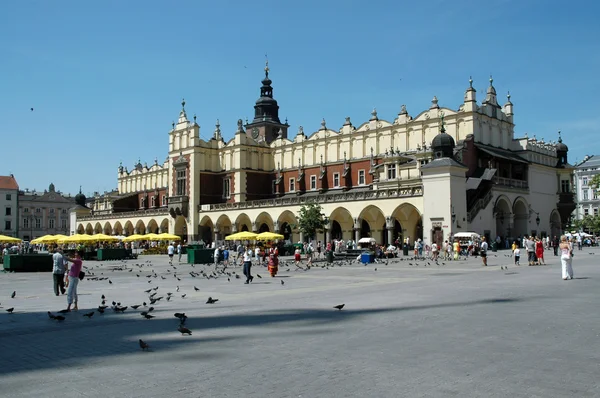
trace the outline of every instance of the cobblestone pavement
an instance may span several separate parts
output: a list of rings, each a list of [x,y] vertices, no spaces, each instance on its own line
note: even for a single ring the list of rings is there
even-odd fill
[[[277,278],[269,277],[265,268],[253,266],[253,272],[263,277],[246,286],[241,279],[192,277],[189,272],[213,267],[183,264],[169,267],[166,257],[150,256],[127,262],[85,262],[92,272],[113,282],[85,280],[80,283],[79,311],[67,314],[63,323],[49,319],[46,311],[56,312],[66,307],[66,296],[54,297],[51,274],[0,273],[0,396],[9,397],[469,397],[600,397],[600,319],[598,312],[600,277],[600,249],[577,250],[574,262],[575,281],[562,281],[558,259],[547,252],[549,266],[514,267],[504,251],[491,256],[488,267],[482,267],[478,258],[436,265],[406,260],[365,266],[356,263],[304,271],[283,265]],[[104,293],[109,306],[113,300],[129,306],[149,300],[144,290],[156,287],[163,299],[154,305],[156,318],[147,320],[139,315],[147,306],[121,314],[108,310],[89,319],[82,315],[98,306]],[[192,336],[181,336],[174,312],[186,312]],[[140,337],[152,347],[144,353],[137,344]],[[220,299],[215,305],[204,304],[209,296]],[[345,302],[342,312],[331,308]],[[173,299],[166,302],[167,292],[173,293]],[[14,306],[13,315],[4,311]]]

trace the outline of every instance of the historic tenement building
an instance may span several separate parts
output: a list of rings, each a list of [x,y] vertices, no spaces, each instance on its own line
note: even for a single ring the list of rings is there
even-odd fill
[[[571,185],[572,166],[567,163],[567,147],[560,141],[556,143],[533,137],[514,138],[513,106],[509,94],[504,105],[499,105],[491,77],[484,100],[478,103],[471,79],[457,108],[442,107],[434,96],[429,107],[414,116],[404,104],[393,120],[383,120],[374,109],[368,120],[355,126],[348,117],[339,129],[331,129],[323,118],[318,131],[308,132],[300,126],[292,132],[288,123],[280,120],[278,103],[274,98],[270,70],[266,68],[252,121],[239,121],[232,139],[226,143],[217,120],[212,138],[207,141],[200,138],[200,128],[195,116],[189,121],[184,101],[177,121],[169,132],[169,150],[167,160],[149,165],[138,162],[131,170],[121,165],[118,169],[118,191],[95,197],[90,212],[79,207],[75,232],[125,234],[167,231],[194,240],[215,241],[237,231],[278,231],[294,241],[305,239],[297,230],[296,215],[303,204],[314,201],[322,206],[328,222],[319,239],[374,237],[378,242],[385,243],[401,238],[439,240],[459,231],[473,231],[491,236],[517,236],[530,233],[557,234],[565,224],[574,207]]]
[[[6,176],[0,176],[0,234],[8,236],[17,237],[18,231],[18,198],[19,186],[13,174]]]
[[[600,208],[600,199],[598,195],[598,191],[591,188],[589,184],[596,175],[600,174],[600,156],[586,156],[582,162],[576,165],[574,176],[576,197],[577,197],[577,206],[575,214],[575,219],[582,219],[587,215],[597,216]]]

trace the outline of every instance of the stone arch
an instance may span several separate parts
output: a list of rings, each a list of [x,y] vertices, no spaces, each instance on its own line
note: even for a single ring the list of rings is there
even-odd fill
[[[251,231],[252,229],[252,222],[248,215],[244,213],[240,213],[242,214],[239,214],[235,221],[235,226],[237,227],[237,231],[239,232],[246,231]]]
[[[123,235],[123,228],[120,222],[118,221],[116,221],[113,227],[113,233],[116,235]]]
[[[138,220],[135,226],[135,232],[138,234],[144,235],[146,232],[146,226],[143,220]]]
[[[529,235],[529,206],[527,202],[524,198],[519,196],[514,201],[512,206],[512,210],[514,217],[514,236],[524,236]]]
[[[562,226],[562,221],[560,215],[560,213],[555,209],[551,211],[550,218],[550,238],[553,239],[556,235],[556,237],[560,237],[562,231],[561,224]]]
[[[146,227],[146,233],[153,233],[157,234],[160,233],[159,229],[158,224],[155,219],[151,219],[148,223]]]
[[[104,224],[102,232],[103,233],[107,235],[112,235],[112,229],[111,225],[108,221]]]
[[[103,232],[103,228],[99,221],[97,222],[94,227],[93,233],[94,232],[95,234],[99,234]]]
[[[493,214],[495,218],[496,236],[491,237],[494,241],[497,235],[505,239],[511,237],[514,228],[511,226],[512,210],[511,202],[509,198],[504,195],[500,195],[496,200],[493,210]]]
[[[161,222],[160,227],[160,233],[168,233],[169,231],[169,220],[168,218],[164,218]]]
[[[218,231],[218,235],[219,239],[225,239],[225,237],[233,233],[233,225],[231,221],[227,215],[226,214],[222,214],[217,220],[216,222],[216,226],[215,226]]]
[[[199,227],[199,233],[201,240],[208,244],[212,243],[214,239],[214,234],[213,232],[214,228],[214,224],[211,218],[207,215],[205,215],[200,222]]]
[[[135,233],[135,229],[131,221],[127,220],[124,226],[124,234],[127,236],[133,235]]]
[[[174,230],[174,234],[181,237],[183,242],[187,241],[188,234],[187,229],[187,225],[185,217],[181,216],[177,216],[175,219]],[[168,225],[168,220],[166,219],[160,224],[163,225],[166,220]]]
[[[253,227],[253,232],[261,233],[264,232],[269,232],[274,230],[274,224],[272,219],[269,213],[265,212],[261,212],[256,218]]]
[[[85,226],[84,228],[83,224],[79,224],[77,228],[77,234],[84,234],[85,232]]]
[[[422,220],[422,216],[418,209],[414,205],[407,203],[403,203],[395,208],[390,218],[385,220],[388,222],[389,231],[392,231],[391,242],[390,239],[389,232],[387,234],[386,243],[394,243],[397,238],[400,244],[401,244],[404,239],[409,238],[411,243],[418,239],[423,239]]]
[[[91,235],[93,234],[94,230],[94,229],[91,223],[88,223],[85,228],[85,233]]]
[[[328,217],[330,221],[330,231],[332,239],[345,240],[349,240],[354,239],[353,233],[354,227],[353,218],[350,212],[346,208],[342,207],[336,207],[331,213]]]
[[[293,243],[299,241],[299,235],[297,227],[298,221],[294,214],[291,211],[287,210],[282,212],[277,219],[277,221],[279,228],[276,232],[282,234],[285,240],[289,240]]]
[[[361,223],[360,226],[360,238],[365,237],[370,237],[375,239],[377,243],[381,243],[384,241],[383,236],[385,223],[385,217],[380,208],[374,205],[369,205],[363,209],[358,217]]]

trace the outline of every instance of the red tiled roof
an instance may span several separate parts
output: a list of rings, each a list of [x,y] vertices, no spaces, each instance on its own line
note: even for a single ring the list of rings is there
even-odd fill
[[[18,185],[14,177],[12,176],[0,176],[0,189],[17,190],[19,189]]]

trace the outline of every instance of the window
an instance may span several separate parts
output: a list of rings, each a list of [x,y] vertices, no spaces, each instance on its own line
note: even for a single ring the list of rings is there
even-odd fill
[[[9,201],[10,201],[12,197],[11,194],[6,194],[6,200]]]
[[[155,207],[156,205],[156,197],[154,196],[152,196],[151,201],[151,207]]]
[[[180,170],[176,172],[177,180],[177,187],[176,185],[177,190],[176,191],[178,196],[182,196],[186,195],[186,170]]]
[[[35,211],[35,213],[41,213],[41,209],[40,208],[36,208]]]
[[[56,209],[53,208],[49,209],[49,214],[53,214],[51,215],[55,214],[55,210]]]
[[[66,219],[62,219],[61,222],[61,228],[63,229],[67,229],[67,221]]]
[[[598,208],[595,208],[593,209],[594,215],[595,216],[599,215],[598,214]]]
[[[5,230],[12,230],[12,228],[11,221],[7,220],[6,222],[5,220]]]
[[[272,183],[272,194],[275,194],[277,191],[277,187],[276,180],[273,180]]]
[[[23,211],[25,213],[29,213],[29,208],[24,208]]]
[[[584,189],[583,192],[583,200],[585,201],[589,200],[588,194],[588,190],[586,189]]]
[[[564,193],[570,193],[570,184],[568,180],[561,180],[561,192]]]
[[[24,218],[23,221],[23,228],[29,228],[29,220],[28,218]]]
[[[67,210],[66,209],[62,209],[61,213],[63,214],[67,214]]]
[[[333,184],[334,188],[340,186],[340,174],[338,173],[334,173],[333,176]]]
[[[36,229],[40,229],[41,227],[41,219],[37,218],[36,220],[35,218],[35,227]]]
[[[387,179],[395,179],[396,177],[396,164],[389,164],[387,167]]]
[[[52,219],[47,220],[49,221],[48,228],[53,229],[55,228],[55,221],[56,220]]]
[[[310,178],[310,189],[312,190],[316,190],[317,186],[316,181],[316,175],[311,175]]]
[[[358,185],[364,185],[366,184],[365,175],[365,170],[358,170]]]
[[[12,214],[12,208],[10,207],[6,207],[5,210],[5,215],[7,216],[11,216]]]
[[[589,214],[589,210],[588,208],[584,208],[584,216],[590,215]]]
[[[163,195],[162,200],[162,206],[167,206],[167,196],[165,195]]]
[[[143,209],[145,204],[145,200],[143,197],[140,201],[140,209]]]
[[[290,178],[289,181],[289,192],[294,192],[295,190],[295,178]]]
[[[593,192],[593,199],[596,200],[598,199],[598,191],[596,190],[594,191]]]
[[[587,186],[588,184],[588,179],[587,177],[583,177],[583,181],[582,184],[583,186]]]
[[[229,199],[231,196],[231,190],[230,188],[231,180],[230,178],[226,178],[224,179],[223,180],[223,198]]]

